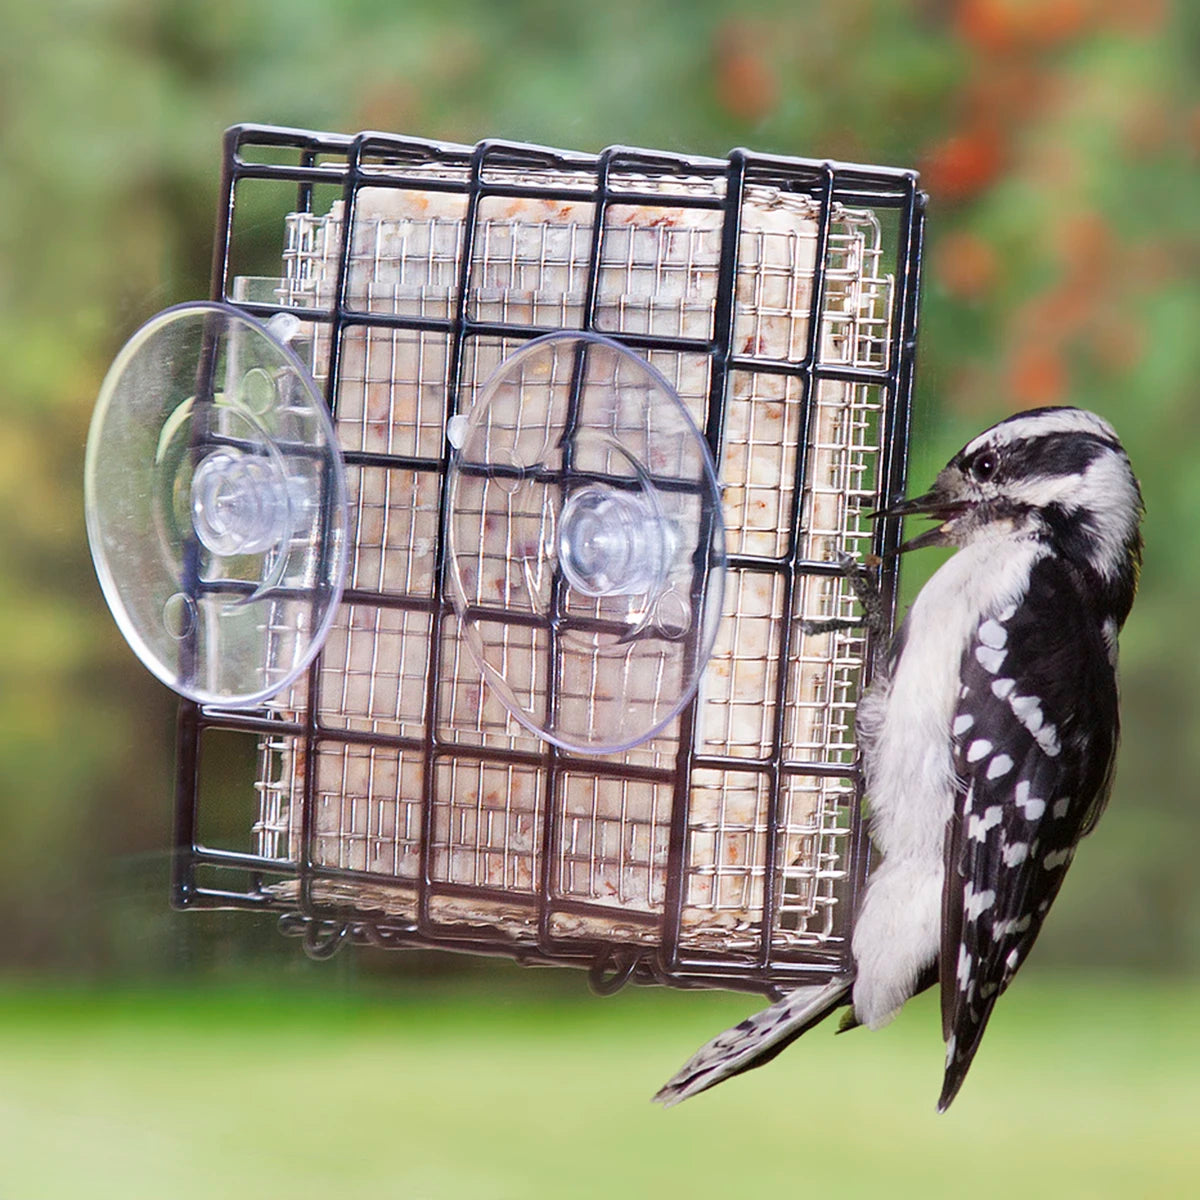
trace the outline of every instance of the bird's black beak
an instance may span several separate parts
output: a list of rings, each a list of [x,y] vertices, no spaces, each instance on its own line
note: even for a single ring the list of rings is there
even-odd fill
[[[893,517],[928,516],[939,522],[935,527],[902,543],[894,553],[898,554],[928,546],[948,544],[946,525],[970,507],[966,501],[951,499],[936,487],[927,493],[911,498],[898,500],[870,514],[872,519]]]

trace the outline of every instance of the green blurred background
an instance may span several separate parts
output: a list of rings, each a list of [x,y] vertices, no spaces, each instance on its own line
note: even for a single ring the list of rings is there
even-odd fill
[[[1035,1195],[1186,1195],[1194,1186],[1189,1113],[1200,1107],[1198,1046],[1200,642],[1190,624],[1200,592],[1200,306],[1197,302],[1200,8],[1164,0],[858,0],[815,2],[432,0],[0,0],[0,504],[0,909],[7,917],[0,986],[0,1196],[110,1195],[220,1194],[227,1173],[269,1195],[560,1196],[685,1190],[697,1196],[836,1186],[852,1195],[884,1179],[894,1195],[937,1195],[937,1166],[961,1181],[979,1156],[1003,1157],[1005,1168],[970,1185],[984,1196],[1027,1184]],[[1141,594],[1122,641],[1124,743],[1114,800],[1070,876],[1030,965],[1001,1007],[970,1083],[948,1119],[931,1115],[941,1054],[932,1007],[920,1004],[886,1034],[821,1039],[675,1113],[650,1111],[645,1098],[698,1042],[756,1005],[746,998],[649,993],[594,1001],[578,976],[427,956],[354,953],[311,965],[267,923],[242,914],[177,916],[166,908],[173,701],[136,663],[107,614],[88,559],[81,510],[82,455],[91,406],[111,356],[139,323],[168,304],[206,296],[222,129],[241,120],[345,131],[373,128],[468,142],[491,135],[592,150],[614,142],[721,155],[731,147],[918,167],[931,197],[911,476],[919,486],[975,431],[1022,406],[1069,402],[1093,408],[1117,425],[1144,484],[1147,550]],[[907,562],[909,593],[938,559]],[[54,1148],[77,1147],[81,1175]]]

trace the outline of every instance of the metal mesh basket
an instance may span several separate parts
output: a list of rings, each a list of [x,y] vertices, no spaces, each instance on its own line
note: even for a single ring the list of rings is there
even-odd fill
[[[181,707],[175,899],[182,906],[273,907],[318,950],[349,938],[511,955],[523,961],[589,963],[598,987],[629,978],[767,991],[841,970],[867,855],[859,814],[853,715],[872,649],[858,632],[806,635],[798,622],[855,613],[838,556],[887,552],[894,530],[874,530],[866,514],[903,489],[924,203],[912,173],[738,153],[719,161],[616,148],[592,156],[490,141],[468,148],[368,133],[353,139],[247,126],[228,132],[214,293],[263,318],[286,311],[302,321],[299,347],[328,398],[347,468],[353,533],[346,593],[329,639],[305,680],[253,713]],[[696,698],[654,738],[620,754],[571,753],[538,738],[510,716],[465,650],[445,585],[447,421],[466,411],[498,366],[530,339],[559,329],[602,333],[642,355],[671,383],[705,437],[719,467],[728,554],[724,610],[715,651]],[[210,744],[240,736],[257,744],[256,811],[220,848],[206,835],[205,770]],[[515,623],[503,630],[507,683],[535,699],[546,678],[537,630]],[[480,527],[478,570],[501,598],[517,557],[513,528]],[[269,214],[280,230],[279,265],[273,272],[242,232]],[[581,703],[611,683],[599,670],[568,683]],[[884,565],[880,582],[891,605],[895,568]],[[540,537],[533,513],[519,537]]]

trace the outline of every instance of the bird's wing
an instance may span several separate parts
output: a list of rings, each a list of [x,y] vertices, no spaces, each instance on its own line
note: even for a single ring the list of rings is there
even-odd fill
[[[1024,599],[982,620],[963,655],[960,697],[954,723],[955,764],[960,784],[957,810],[947,832],[940,967],[943,1028],[947,1043],[947,1067],[939,1109],[945,1109],[961,1086],[994,1005],[1030,949],[1062,881],[1078,839],[1094,825],[1108,797],[1118,730],[1116,678],[1086,581],[1062,561],[1048,556],[1035,564]]]

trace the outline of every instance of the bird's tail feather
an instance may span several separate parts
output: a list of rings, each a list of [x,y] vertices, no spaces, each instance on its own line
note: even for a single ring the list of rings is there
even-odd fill
[[[701,1047],[654,1097],[654,1101],[669,1107],[737,1074],[764,1064],[846,1001],[853,982],[851,978],[840,977],[827,984],[798,988],[779,1002],[753,1015]]]
[[[942,1091],[936,1109],[940,1114],[947,1110],[961,1088],[979,1046],[996,999],[995,995],[976,1009],[967,1009],[960,1015],[958,1027],[952,1030],[947,1040],[946,1064]]]

